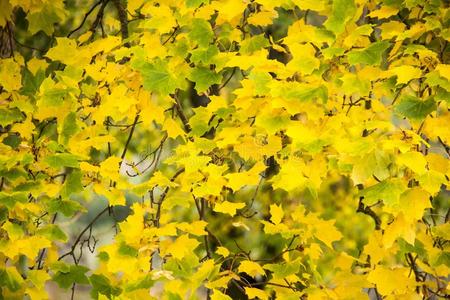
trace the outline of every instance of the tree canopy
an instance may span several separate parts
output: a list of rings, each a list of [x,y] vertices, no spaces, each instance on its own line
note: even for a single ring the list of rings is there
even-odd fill
[[[448,187],[450,172],[450,48],[450,8],[447,0],[97,0],[0,0],[0,299],[215,299],[448,299],[450,291],[450,208]]]

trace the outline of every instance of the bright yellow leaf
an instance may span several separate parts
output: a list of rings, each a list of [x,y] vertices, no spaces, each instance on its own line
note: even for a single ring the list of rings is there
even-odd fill
[[[282,208],[281,205],[272,204],[270,207],[271,221],[276,225],[277,225],[281,222],[282,218],[283,220],[284,212]]]
[[[226,214],[230,214],[228,215],[233,216],[236,214],[236,210],[241,209],[244,207],[245,207],[245,203],[235,203],[227,201],[223,201],[222,203],[216,203],[213,209],[214,211]]]
[[[267,293],[263,290],[256,288],[254,288],[244,287],[246,293],[249,299],[256,299],[267,300],[269,297]]]
[[[265,275],[265,272],[263,268],[257,263],[252,261],[246,260],[241,262],[238,268],[238,272],[244,272],[253,277],[255,277],[258,275]]]

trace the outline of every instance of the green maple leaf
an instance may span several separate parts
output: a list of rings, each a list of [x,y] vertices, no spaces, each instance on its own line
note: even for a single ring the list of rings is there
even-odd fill
[[[161,95],[167,95],[173,93],[178,86],[177,81],[174,77],[169,70],[166,62],[160,59],[156,59],[153,63],[143,62],[139,60],[135,62],[133,66],[139,71],[140,71],[143,78],[143,83],[144,89],[157,93]]]
[[[380,65],[382,60],[382,56],[384,52],[389,46],[389,42],[385,41],[380,41],[382,42],[377,42],[372,44],[368,47],[362,50],[354,50],[348,53],[348,62],[353,65],[360,63],[360,64],[375,65]]]
[[[194,82],[195,82],[195,88],[199,94],[205,92],[211,85],[220,83],[222,78],[220,75],[209,69],[205,67],[198,67],[193,69],[189,76],[189,79]]]
[[[329,30],[333,32],[337,35],[343,32],[346,24],[354,15],[356,12],[356,6],[353,0],[334,0],[333,2],[331,15],[325,23],[324,26]]]
[[[403,97],[401,101],[395,106],[394,111],[403,116],[408,118],[412,120],[420,120],[424,119],[427,115],[436,110],[436,104],[433,98],[430,98],[425,101],[413,96],[407,96]]]
[[[199,19],[197,18],[192,20],[192,28],[188,35],[190,39],[196,42],[201,47],[206,47],[211,41],[214,36],[214,33],[209,22],[203,19]]]

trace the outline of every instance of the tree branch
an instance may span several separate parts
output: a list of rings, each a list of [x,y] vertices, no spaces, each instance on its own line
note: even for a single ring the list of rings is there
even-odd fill
[[[375,224],[375,228],[376,230],[380,230],[381,228],[381,220],[378,216],[369,206],[365,206],[362,201],[364,197],[360,197],[358,207],[356,212],[360,212],[369,216],[374,220]]]
[[[177,112],[177,114],[180,118],[183,124],[185,132],[188,133],[191,131],[191,127],[186,116],[183,111],[177,95],[173,95],[173,99],[175,100],[175,108]]]
[[[78,262],[75,256],[74,255],[76,247],[79,243],[80,243],[81,239],[86,232],[91,229],[91,228],[103,214],[109,211],[109,205],[105,208],[95,216],[87,226],[83,229],[74,242],[71,247],[71,250],[62,255],[58,258],[58,261],[69,255],[73,257],[75,263],[77,264]]]
[[[158,205],[157,211],[155,216],[154,225],[155,227],[159,227],[160,223],[159,223],[161,212],[161,210],[162,204],[169,190],[169,187],[167,186],[161,196],[159,200],[156,204]],[[170,180],[171,182],[175,181],[176,178],[185,171],[185,168],[182,168],[176,172],[172,177]]]
[[[116,8],[118,13],[118,17],[121,25],[121,29],[120,29],[122,37],[123,41],[124,40],[128,39],[129,35],[128,28],[128,22],[127,13],[121,1],[122,0],[113,0],[113,2]],[[130,46],[129,42],[125,42],[124,45],[125,47],[129,48]]]
[[[103,2],[103,0],[100,0],[92,6],[86,14],[85,14],[83,19],[79,26],[74,29],[68,33],[67,37],[69,37],[74,33],[80,29],[82,28],[82,27],[85,23],[88,17],[95,9],[95,8]]]

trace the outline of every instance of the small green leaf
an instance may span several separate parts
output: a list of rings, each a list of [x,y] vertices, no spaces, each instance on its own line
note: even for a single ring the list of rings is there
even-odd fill
[[[401,101],[395,106],[394,111],[403,116],[408,118],[412,120],[420,120],[424,119],[427,115],[436,110],[436,104],[433,98],[430,98],[424,101],[416,97],[407,95],[403,97]]]
[[[94,274],[89,277],[89,280],[93,288],[91,291],[91,294],[92,298],[96,299],[98,298],[98,294],[101,294],[106,296],[110,299],[114,297],[112,296],[119,296],[122,290],[120,287],[113,287],[109,279],[103,275],[95,274]]]
[[[7,267],[7,269],[0,269],[0,286],[8,288],[10,291],[15,292],[21,289],[22,285],[24,281],[18,272],[15,267]]]
[[[4,127],[15,122],[21,121],[24,118],[22,114],[19,110],[15,108],[11,109],[5,109],[1,108],[0,111],[0,126]]]
[[[63,214],[64,216],[69,217],[73,216],[76,212],[83,212],[87,210],[77,202],[72,200],[55,198],[50,200],[47,205],[48,207],[48,212],[53,214],[54,213],[59,212]]]
[[[325,28],[333,32],[337,35],[343,32],[345,28],[346,23],[353,17],[356,12],[356,6],[353,0],[333,0],[331,16],[328,19],[324,24]]]
[[[14,192],[10,194],[5,192],[0,192],[0,203],[10,208],[14,207],[14,206],[16,202],[25,203],[29,200],[27,194],[29,193],[21,192]]]
[[[61,196],[65,197],[66,198],[73,194],[77,193],[83,190],[83,186],[81,182],[82,176],[82,175],[81,171],[77,170],[75,170],[67,175],[65,182],[61,191]]]
[[[118,253],[125,256],[129,256],[136,257],[138,254],[138,250],[124,243],[121,243],[118,249]]]
[[[53,241],[58,240],[64,242],[68,241],[67,240],[67,236],[58,226],[54,224],[49,224],[44,227],[40,228],[37,232],[37,233],[46,237],[50,240]]]
[[[52,279],[58,284],[58,286],[64,289],[67,289],[72,286],[73,283],[82,284],[88,284],[89,282],[88,278],[86,277],[85,273],[89,271],[89,268],[83,266],[77,265],[71,265],[68,272],[59,271],[54,275]]]
[[[267,264],[262,267],[272,272],[272,276],[276,279],[283,279],[290,275],[298,273],[300,269],[301,263],[300,259],[296,260],[286,264]]]
[[[141,72],[143,79],[143,85],[145,89],[150,91],[155,92],[161,95],[167,95],[174,92],[177,87],[177,81],[169,71],[168,67],[166,62],[160,59],[156,59],[153,64],[146,62],[135,61],[134,68]]]
[[[136,281],[137,282],[132,283],[126,287],[126,292],[130,292],[136,290],[143,289],[147,289],[151,288],[154,284],[154,280],[152,280],[152,276],[151,275],[147,275],[140,279]]]
[[[60,18],[54,10],[52,5],[49,4],[44,6],[41,10],[32,13],[27,16],[27,19],[29,23],[28,30],[31,35],[41,30],[45,32],[49,36],[51,36],[55,28],[55,24],[59,22]]]
[[[33,97],[35,97],[39,90],[41,84],[45,78],[45,71],[39,69],[34,76],[28,69],[24,69],[22,79],[22,88],[21,93],[28,96]]]
[[[189,76],[189,79],[194,82],[195,82],[195,88],[198,94],[205,92],[211,85],[220,83],[222,78],[220,75],[209,69],[205,67],[197,67],[192,70]]]
[[[241,42],[240,53],[245,55],[250,54],[263,48],[270,46],[270,45],[269,41],[265,38],[264,34],[260,34],[252,37]]]
[[[386,41],[381,41],[372,44],[368,47],[362,50],[354,50],[348,53],[348,62],[353,65],[359,64],[376,65],[380,65],[382,60],[382,56],[384,52],[390,45],[390,43]]]
[[[78,157],[78,156],[72,154],[64,153],[58,153],[60,154],[56,154],[46,157],[44,160],[50,167],[55,168],[69,167],[74,168],[79,168]]]
[[[190,39],[197,43],[200,47],[206,47],[211,41],[214,36],[214,32],[212,31],[211,24],[207,21],[203,19],[196,18],[192,20],[192,28],[188,35]]]
[[[186,7],[191,8],[196,8],[200,6],[202,4],[206,2],[209,2],[209,0],[186,0]]]
[[[191,61],[197,64],[201,62],[205,64],[211,64],[214,57],[218,55],[219,51],[219,49],[214,45],[209,45],[209,47],[205,48],[199,48],[195,49],[191,52],[191,56],[190,61]]]
[[[76,122],[76,113],[74,112],[70,112],[66,117],[64,120],[63,127],[61,134],[63,144],[67,144],[68,141],[71,136],[78,132],[79,128]]]
[[[394,206],[399,203],[400,195],[405,191],[406,187],[400,180],[385,180],[381,182],[367,188],[361,191],[361,196],[365,197],[363,201],[365,205],[373,205],[379,201],[377,200],[382,200],[385,204],[390,206]]]

